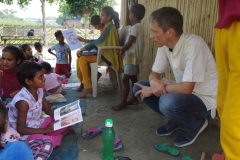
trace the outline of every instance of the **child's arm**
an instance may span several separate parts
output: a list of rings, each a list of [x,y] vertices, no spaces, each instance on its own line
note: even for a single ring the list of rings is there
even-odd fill
[[[58,56],[54,53],[53,53],[51,49],[49,47],[48,52],[56,57]]]
[[[82,42],[89,43],[91,42],[91,40],[85,39],[79,36],[78,37],[77,36],[78,40]]]
[[[128,39],[127,43],[125,43],[125,44],[118,52],[119,55],[122,56],[124,55],[124,51],[128,49],[130,49],[128,48],[132,45],[136,38],[135,36],[130,35]]]
[[[71,51],[70,50],[68,54],[69,58],[69,70],[71,70],[71,63],[72,59],[71,55]]]
[[[128,40],[126,44],[125,42],[125,44],[121,49],[122,51],[123,49],[123,51],[128,49],[132,44],[135,40],[137,38],[134,36],[130,35]]]
[[[51,109],[48,104],[45,98],[46,97],[43,97],[42,102],[42,110],[48,115],[52,117],[54,117],[54,110]]]
[[[26,123],[27,115],[29,108],[28,103],[26,101],[20,100],[22,101],[18,101],[15,105],[18,111],[17,122],[17,131],[22,135],[38,134],[42,134],[49,133],[53,131],[55,131],[54,130],[53,126],[55,122],[53,122],[50,124],[45,128],[32,128],[26,127]]]

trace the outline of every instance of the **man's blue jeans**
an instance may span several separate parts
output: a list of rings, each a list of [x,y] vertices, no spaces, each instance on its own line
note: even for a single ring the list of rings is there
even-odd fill
[[[212,111],[207,111],[206,107],[202,100],[197,96],[193,94],[187,95],[188,94],[168,93],[161,96],[162,97],[157,97],[153,95],[144,99],[144,103],[145,103],[152,109],[156,112],[169,118],[169,120],[173,123],[177,125],[182,129],[186,131],[188,131],[194,129],[199,126],[202,121],[206,118],[210,118],[210,112]],[[141,84],[145,86],[150,86],[149,81],[138,81],[137,83]],[[142,89],[138,86],[134,86],[133,88],[133,92],[135,93],[140,90]],[[140,95],[138,95],[138,99],[140,99]]]

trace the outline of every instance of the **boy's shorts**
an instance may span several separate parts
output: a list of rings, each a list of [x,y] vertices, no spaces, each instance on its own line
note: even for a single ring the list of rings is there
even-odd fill
[[[130,64],[126,64],[124,67],[124,74],[132,76],[140,74],[139,73],[139,66],[137,65]]]
[[[60,75],[64,74],[66,77],[70,77],[71,76],[71,72],[69,70],[69,64],[56,64],[55,73]]]

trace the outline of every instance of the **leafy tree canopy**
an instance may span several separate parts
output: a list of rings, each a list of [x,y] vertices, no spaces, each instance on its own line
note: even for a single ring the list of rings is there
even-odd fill
[[[65,0],[65,5],[61,6],[60,4],[60,10],[64,10],[67,9],[68,14],[71,16],[75,16],[75,17],[79,16],[83,16],[85,14],[89,14],[91,16],[96,14],[100,14],[101,8],[105,7],[106,6],[113,6],[117,4],[116,1],[117,0],[76,0]]]
[[[24,8],[24,7],[29,5],[30,2],[31,4],[32,0],[17,0],[18,5],[22,8]],[[13,4],[13,1],[15,0],[0,0],[0,3],[8,4],[9,5]],[[42,1],[48,1],[50,4],[54,2],[54,0],[39,0]]]

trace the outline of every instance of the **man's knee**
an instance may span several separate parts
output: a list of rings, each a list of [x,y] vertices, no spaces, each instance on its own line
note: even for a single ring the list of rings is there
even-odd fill
[[[168,115],[168,113],[173,112],[173,108],[175,107],[175,102],[174,93],[168,93],[163,95],[162,95],[159,100],[159,108],[161,112],[165,115]]]

